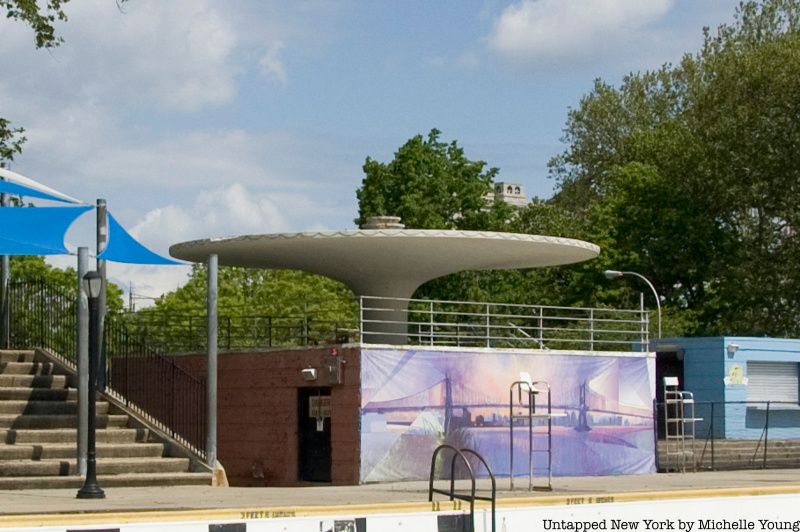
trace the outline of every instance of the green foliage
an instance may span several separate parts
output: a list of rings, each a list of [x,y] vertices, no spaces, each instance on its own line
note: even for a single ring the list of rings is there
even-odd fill
[[[551,161],[551,172],[560,186],[554,203],[587,219],[590,239],[601,244],[605,251],[601,264],[641,272],[653,281],[677,326],[670,328],[682,334],[800,334],[800,262],[800,248],[797,234],[800,170],[795,158],[800,139],[797,119],[800,113],[800,2],[786,0],[746,1],[738,8],[734,24],[721,26],[713,36],[708,30],[700,53],[685,56],[678,66],[667,65],[656,71],[628,75],[618,89],[597,80],[592,92],[583,98],[579,107],[569,113],[565,135],[566,151]]]
[[[221,267],[218,276],[218,312],[220,319],[220,344],[239,347],[268,345],[268,337],[285,339],[274,341],[285,345],[310,341],[322,343],[332,342],[338,328],[354,328],[357,321],[358,309],[352,294],[343,284],[324,277],[299,271],[252,269],[233,267]],[[156,323],[165,324],[159,328],[160,342],[177,350],[186,350],[204,345],[205,323],[202,317],[206,314],[207,272],[204,265],[195,265],[188,281],[185,285],[157,300],[155,306],[138,312],[134,318],[139,324]],[[189,329],[194,337],[187,344]]]
[[[10,260],[10,281],[9,292],[12,347],[26,349],[34,347],[46,347],[74,362],[75,353],[77,274],[73,268],[61,269],[46,264],[42,256],[12,256]],[[107,307],[112,316],[122,309],[122,291],[111,282],[107,290]]]
[[[382,163],[368,157],[363,167],[365,178],[356,193],[359,201],[359,217],[354,221],[360,226],[371,216],[399,216],[408,228],[429,229],[495,230],[509,217],[510,209],[502,202],[487,208],[486,196],[493,193],[492,181],[498,172],[497,168],[487,168],[484,161],[472,161],[466,158],[463,149],[454,141],[445,144],[439,140],[440,131],[432,129],[425,140],[420,134],[410,139],[396,152],[393,160],[388,163]]]
[[[50,289],[63,295],[74,298],[77,292],[77,273],[75,269],[70,267],[63,269],[47,264],[43,256],[11,256],[10,261],[10,282],[41,282]],[[123,290],[113,283],[107,283],[107,308],[110,313],[120,312],[123,307]]]
[[[503,272],[466,272],[432,281],[420,288],[415,296],[439,299],[636,308],[644,290],[648,308],[654,307],[646,288],[634,279],[607,281],[603,269],[632,270],[647,276],[663,298],[664,335],[766,334],[776,336],[800,335],[800,166],[797,162],[800,126],[800,0],[743,1],[733,23],[705,33],[703,47],[676,64],[626,76],[618,88],[596,79],[592,89],[568,115],[564,133],[565,151],[551,160],[549,169],[559,188],[552,201],[535,200],[524,209],[514,209],[499,201],[487,208],[486,198],[499,171],[482,161],[470,161],[456,141],[442,143],[438,129],[409,139],[387,164],[366,158],[363,184],[357,191],[360,225],[373,215],[399,215],[408,228],[512,231],[584,239],[602,246],[599,259],[570,267]],[[339,301],[345,291],[300,274],[230,270],[221,281],[220,299],[226,306],[277,311],[312,294]],[[202,306],[205,287],[202,269],[196,269],[188,285],[156,306],[164,310]],[[349,302],[338,306],[346,314]]]
[[[51,48],[59,46],[64,40],[55,34],[54,24],[58,21],[66,21],[67,17],[62,7],[70,0],[47,0],[43,10],[37,0],[0,0],[0,8],[5,9],[7,18],[23,21],[33,29],[35,38],[36,48]]]
[[[24,128],[12,128],[8,120],[0,118],[0,161],[13,161],[15,155],[21,153],[23,144],[27,139],[23,136]]]

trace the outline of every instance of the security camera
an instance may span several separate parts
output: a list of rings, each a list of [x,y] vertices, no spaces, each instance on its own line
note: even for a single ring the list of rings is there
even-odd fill
[[[301,370],[301,376],[302,374],[304,380],[307,381],[315,381],[317,378],[317,370],[314,368],[306,368]]]

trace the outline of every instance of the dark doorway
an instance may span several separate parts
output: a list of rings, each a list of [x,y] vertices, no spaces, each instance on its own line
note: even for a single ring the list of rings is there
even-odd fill
[[[657,411],[657,435],[659,439],[665,438],[664,399],[664,388],[663,381],[664,377],[677,377],[682,389],[684,382],[684,355],[683,351],[656,352],[656,401],[658,406]]]
[[[331,482],[331,445],[330,388],[313,388],[298,388],[299,480],[313,482]]]

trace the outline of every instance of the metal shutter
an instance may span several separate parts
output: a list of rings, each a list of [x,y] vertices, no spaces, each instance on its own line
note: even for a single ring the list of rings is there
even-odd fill
[[[747,375],[748,379],[747,396],[747,401],[785,401],[798,402],[798,362],[763,362],[747,361]]]

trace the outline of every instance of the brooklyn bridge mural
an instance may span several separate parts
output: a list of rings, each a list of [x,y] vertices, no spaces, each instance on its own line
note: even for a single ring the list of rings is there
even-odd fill
[[[515,392],[510,398],[511,385],[526,373],[534,380],[549,383],[552,414],[552,473],[556,476],[630,474],[650,473],[655,471],[652,407],[654,396],[655,359],[642,353],[613,353],[559,352],[555,354],[533,354],[528,352],[374,349],[364,349],[361,361],[361,482],[427,479],[432,451],[441,443],[470,448],[482,454],[498,477],[508,476],[510,461],[510,415],[514,415],[514,476],[528,476],[528,420],[515,417],[527,413],[527,398]],[[547,420],[535,419],[533,448],[538,451],[547,451]],[[547,474],[547,452],[534,452],[534,474]],[[535,396],[536,413],[546,413],[548,400],[546,391]]]

